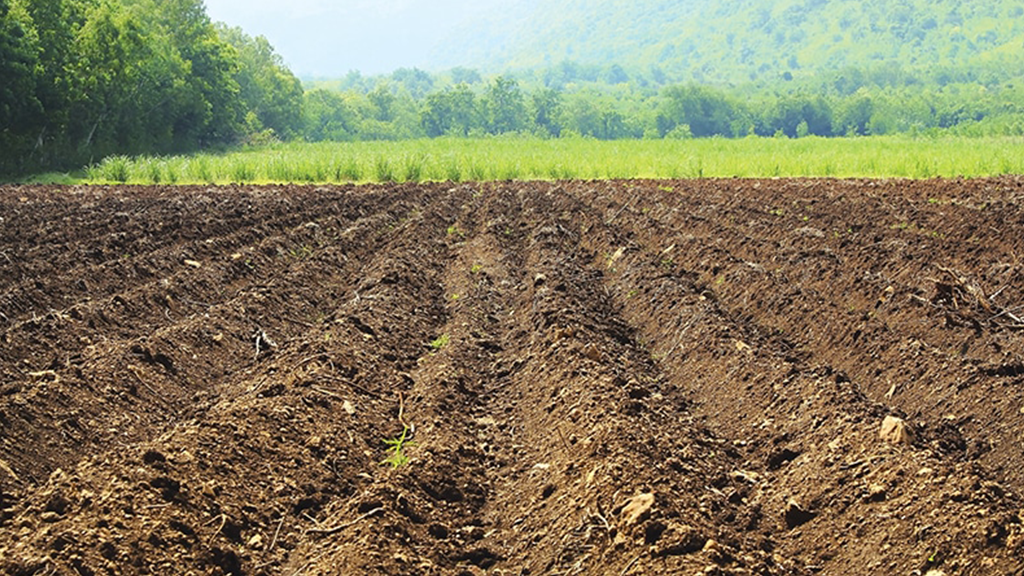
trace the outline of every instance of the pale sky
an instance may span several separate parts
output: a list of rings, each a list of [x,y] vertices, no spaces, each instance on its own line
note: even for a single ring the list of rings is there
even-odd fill
[[[351,70],[358,70],[366,74],[386,73],[400,67],[431,68],[428,58],[435,45],[452,34],[464,22],[501,6],[501,0],[248,0],[205,0],[208,13],[213,20],[240,27],[249,34],[266,36],[296,75],[342,76]]]

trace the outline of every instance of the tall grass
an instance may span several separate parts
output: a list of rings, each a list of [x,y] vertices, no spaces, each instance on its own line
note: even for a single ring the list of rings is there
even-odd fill
[[[204,154],[186,157],[141,158],[111,157],[87,170],[86,179],[91,182],[170,183],[289,182],[361,182],[589,179],[747,177],[900,177],[917,178],[1024,174],[1024,137],[966,138],[962,137],[920,138],[896,136],[892,137],[775,139],[771,138],[614,141],[608,142],[585,139],[548,140],[531,138],[448,139],[384,142],[276,144],[218,155]]]

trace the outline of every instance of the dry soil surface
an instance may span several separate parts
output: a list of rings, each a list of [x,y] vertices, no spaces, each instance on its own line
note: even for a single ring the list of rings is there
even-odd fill
[[[13,575],[74,574],[310,575],[319,574],[673,574],[736,575],[1021,574],[1024,564],[1024,179],[985,180],[732,180],[224,187],[0,187],[0,572]]]

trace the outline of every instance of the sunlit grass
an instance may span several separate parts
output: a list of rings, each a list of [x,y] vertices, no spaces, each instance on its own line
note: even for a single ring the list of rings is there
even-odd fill
[[[752,177],[973,177],[1024,173],[1024,137],[978,138],[946,137],[930,139],[895,136],[891,137],[777,139],[773,138],[608,141],[584,139],[555,139],[515,138],[419,140],[402,142],[304,143],[277,144],[227,153],[157,158],[112,157],[86,170],[86,181],[96,183],[265,183],[294,182],[298,183],[440,181]]]

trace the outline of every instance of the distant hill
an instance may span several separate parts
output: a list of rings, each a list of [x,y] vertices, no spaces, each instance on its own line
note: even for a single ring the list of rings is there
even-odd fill
[[[745,0],[511,0],[501,14],[463,30],[435,50],[435,64],[475,66],[487,71],[555,67],[566,61],[609,66],[618,64],[628,72],[665,74],[670,81],[746,82],[752,80],[807,75],[824,69],[833,70],[849,66],[867,68],[895,62],[908,69],[962,68],[986,63],[1020,67],[1024,61],[1024,2],[1015,0]]]

